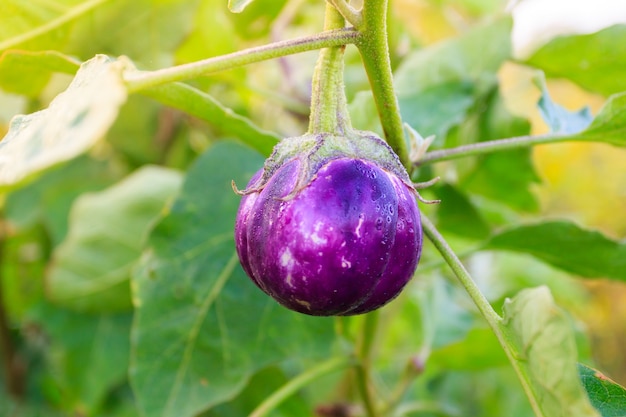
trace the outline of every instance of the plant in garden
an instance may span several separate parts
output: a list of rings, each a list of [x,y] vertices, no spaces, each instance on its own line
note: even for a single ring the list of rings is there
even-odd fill
[[[622,78],[601,76],[626,62],[624,24],[594,34],[557,39],[521,62],[609,97],[594,118],[588,109],[571,113],[552,101],[543,74],[532,76],[542,95],[538,106],[551,132],[531,136],[529,122],[507,111],[502,67],[511,60],[511,18],[493,12],[503,5],[458,0],[427,3],[444,17],[451,8],[473,28],[460,36],[428,47],[409,28],[421,27],[422,13],[402,13],[407,3],[367,0],[357,7],[346,0],[308,1],[229,0],[230,14],[223,0],[122,2],[63,0],[6,6],[0,14],[9,17],[0,35],[0,130],[6,114],[31,113],[13,118],[0,145],[0,184],[3,194],[0,246],[0,347],[3,373],[0,415],[157,416],[407,416],[412,415],[625,416],[626,390],[603,374],[577,362],[592,362],[583,334],[557,303],[580,315],[588,293],[568,275],[626,281],[625,243],[565,220],[548,220],[529,188],[538,178],[527,148],[540,144],[582,142],[625,146],[626,98]],[[310,109],[297,100],[310,78],[305,59],[290,62],[288,55],[320,49],[312,80]],[[404,122],[425,136],[436,135],[432,150],[409,154]],[[444,180],[423,192],[443,202],[418,211],[414,183],[439,175]],[[474,28],[473,19],[488,15],[492,18]],[[230,183],[248,185],[236,196]],[[319,29],[323,11],[324,31],[298,37]],[[258,47],[257,41],[271,37],[274,41]]]

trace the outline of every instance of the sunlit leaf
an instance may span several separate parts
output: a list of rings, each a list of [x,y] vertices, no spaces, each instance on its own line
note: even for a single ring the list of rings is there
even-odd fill
[[[573,223],[562,221],[550,221],[531,225],[527,225],[511,228],[493,236],[486,245],[487,249],[505,250],[526,253],[535,257],[556,267],[580,276],[590,278],[610,278],[626,281],[626,244],[612,240],[596,231],[582,229]]]
[[[549,77],[568,78],[586,89],[608,95],[621,92],[626,90],[626,80],[623,75],[623,69],[626,65],[626,25],[622,24],[613,26],[592,34],[563,36],[555,38],[536,52],[527,60],[528,64],[541,68]]]
[[[617,146],[626,146],[626,93],[622,93],[611,96],[604,105],[586,130],[568,137],[569,140],[578,140],[610,143]]]
[[[17,116],[12,120],[9,132],[0,143],[0,187],[14,185],[49,167],[83,153],[103,137],[116,118],[119,109],[126,99],[126,90],[121,77],[121,73],[125,66],[131,65],[125,60],[114,60],[104,56],[98,56],[83,64],[68,89],[56,97],[50,104],[48,108],[29,115]]]
[[[512,299],[505,301],[502,325],[507,335],[507,342],[515,352],[517,365],[522,371],[532,393],[533,397],[544,416],[595,417],[600,415],[591,405],[578,376],[576,364],[578,359],[574,334],[567,316],[555,303],[549,289],[546,286],[523,290]]]
[[[593,406],[599,411],[602,417],[621,417],[626,416],[626,388],[622,387],[600,372],[583,364],[579,364],[578,368],[581,380]]]
[[[162,168],[146,166],[127,177],[121,182],[101,192],[84,195],[78,199],[72,209],[68,236],[55,251],[47,283],[48,294],[55,303],[83,311],[100,312],[112,312],[131,308],[130,289],[130,274],[141,253],[143,242],[152,223],[163,210],[166,202],[175,194],[182,180],[180,173]]]
[[[40,40],[41,45],[37,45],[39,49],[44,48],[52,49],[58,46],[58,36],[44,36],[73,20],[91,11],[109,0],[59,0],[52,2],[45,0],[32,0],[27,2],[19,1],[4,1],[0,6],[0,13],[3,17],[3,23],[0,27],[0,51],[14,47],[35,39]]]
[[[243,389],[248,378],[262,368],[287,358],[293,360],[329,357],[333,337],[333,319],[308,317],[285,309],[259,290],[240,268],[234,247],[233,224],[240,197],[232,192],[231,180],[243,185],[262,164],[262,157],[248,148],[232,143],[221,143],[213,146],[190,168],[181,192],[168,214],[159,221],[150,235],[145,254],[133,280],[133,299],[136,311],[133,333],[131,380],[139,408],[147,416],[180,417],[193,416],[236,395]]]
[[[228,6],[231,12],[238,13],[242,12],[247,6],[251,4],[254,0],[228,0]]]
[[[7,51],[0,55],[0,88],[7,92],[32,96],[38,95],[48,82],[52,74],[56,72],[74,74],[78,69],[81,63],[72,58],[55,51],[29,52],[30,51],[13,50]]]

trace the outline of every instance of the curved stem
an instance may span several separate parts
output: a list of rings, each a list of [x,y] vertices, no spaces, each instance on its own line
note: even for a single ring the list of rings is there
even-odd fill
[[[248,417],[260,417],[265,416],[296,392],[318,378],[354,365],[354,360],[344,357],[331,359],[316,366],[310,368],[305,372],[294,378],[273,393],[268,397],[258,406],[252,412]]]
[[[370,387],[371,375],[371,366],[372,352],[379,322],[379,310],[375,310],[365,315],[357,353],[359,361],[359,365],[356,370],[357,386],[361,396],[367,417],[374,417],[378,416],[372,396]]]
[[[353,8],[346,0],[326,0],[330,3],[337,9],[348,22],[358,29],[361,27],[363,19],[361,13]]]
[[[311,103],[311,112],[308,133],[339,133],[351,128],[346,103],[343,79],[343,55],[345,47],[343,46],[325,48],[321,50],[313,73]],[[345,23],[343,16],[328,2],[326,8],[324,28],[326,31],[344,27]]]
[[[528,377],[516,357],[517,355],[508,339],[506,332],[502,324],[502,319],[491,306],[474,281],[467,270],[451,248],[429,219],[422,214],[422,224],[424,233],[434,245],[448,264],[460,282],[472,299],[494,333],[507,356],[513,368],[516,373],[533,410],[537,416],[544,416],[541,410],[530,385]]]
[[[426,153],[422,158],[415,162],[415,166],[419,166],[449,160],[470,156],[478,155],[500,151],[504,151],[541,144],[556,143],[571,140],[572,135],[567,135],[545,134],[546,135],[523,136],[482,142],[460,146],[455,148],[438,150]]]
[[[324,32],[310,36],[277,42],[199,61],[154,71],[132,71],[125,74],[124,79],[129,92],[133,92],[171,82],[184,80],[211,73],[231,69],[253,63],[288,55],[327,47],[343,45],[356,42],[360,34],[355,29],[343,28]]]
[[[360,30],[361,34],[356,43],[359,49],[370,84],[386,140],[398,156],[405,167],[409,172],[412,168],[410,161],[398,102],[394,90],[387,35],[387,0],[365,0],[362,9],[363,22]]]

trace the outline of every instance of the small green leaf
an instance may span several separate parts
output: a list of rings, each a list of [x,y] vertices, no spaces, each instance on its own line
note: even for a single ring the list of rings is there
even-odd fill
[[[54,51],[47,51],[33,52],[18,50],[9,50],[0,55],[0,88],[7,92],[31,96],[37,96],[46,85],[50,79],[51,75],[56,72],[70,74],[74,74],[79,69],[80,63],[74,59],[58,52]]]
[[[600,110],[598,114],[586,130],[571,136],[567,137],[567,140],[574,140],[600,142],[604,142],[618,146],[626,147],[626,92],[611,96]]]
[[[239,266],[234,244],[233,226],[240,197],[232,192],[231,181],[244,185],[262,165],[263,157],[248,148],[234,143],[221,142],[208,149],[189,170],[181,192],[168,213],[158,222],[150,235],[145,253],[133,279],[133,300],[136,310],[133,334],[131,381],[139,409],[147,416],[190,417],[236,396],[244,387],[248,379],[259,370],[288,358],[293,361],[321,359],[330,355],[334,339],[332,319],[311,317],[286,310],[256,287]]]
[[[577,355],[574,333],[566,315],[555,303],[549,289],[544,286],[523,290],[512,299],[507,299],[504,304],[502,326],[507,335],[507,342],[516,354],[516,360],[530,388],[533,397],[545,417],[559,416],[578,417],[595,417],[599,415],[591,405],[578,377],[576,365]]]
[[[227,135],[232,135],[268,157],[274,146],[280,139],[278,135],[261,129],[248,119],[235,113],[230,109],[225,107],[211,96],[186,84],[178,83],[173,83],[153,88],[141,92],[167,105],[177,108],[211,123],[222,130]]]
[[[229,0],[228,3],[229,10],[234,13],[238,13],[242,12],[245,8],[253,2],[253,0]]]
[[[619,24],[592,34],[564,36],[555,38],[536,52],[527,60],[528,64],[540,68],[550,77],[570,79],[584,88],[607,95],[621,92],[626,90],[626,80],[623,74],[623,70],[626,66],[626,25]]]
[[[542,94],[539,100],[538,105],[541,116],[549,127],[552,133],[569,134],[575,134],[581,132],[589,126],[593,119],[589,106],[584,107],[578,111],[572,112],[566,109],[553,101],[548,91],[543,75],[536,78],[536,83],[541,90]]]
[[[99,55],[83,64],[67,90],[59,95],[52,101],[47,109],[25,116],[17,116],[12,120],[9,131],[0,142],[0,188],[4,186],[13,186],[32,177],[39,172],[63,161],[71,159],[87,150],[103,137],[116,118],[120,107],[125,102],[127,94],[121,74],[125,67],[131,64],[126,60],[115,60]]]
[[[556,267],[580,276],[590,278],[609,278],[626,281],[626,244],[609,239],[597,231],[585,230],[572,223],[563,221],[550,221],[532,225],[528,225],[512,228],[495,235],[486,244],[486,249],[505,250],[529,254]]]
[[[48,279],[48,294],[54,302],[77,310],[95,312],[112,312],[131,308],[129,279],[132,269],[139,258],[149,228],[163,209],[167,200],[177,191],[182,181],[181,174],[164,168],[145,166],[115,185],[101,192],[84,195],[77,200],[72,208],[69,231],[66,238],[53,254],[53,262]]]
[[[593,406],[599,411],[602,417],[622,417],[626,416],[626,389],[613,381],[600,372],[583,364],[579,364],[578,368],[581,380]]]

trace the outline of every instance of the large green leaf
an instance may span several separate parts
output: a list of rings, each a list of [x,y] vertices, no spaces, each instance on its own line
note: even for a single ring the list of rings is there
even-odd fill
[[[133,299],[136,310],[133,337],[131,380],[140,409],[147,416],[188,417],[230,399],[243,389],[248,378],[261,368],[284,359],[317,358],[329,356],[333,338],[332,319],[310,317],[288,311],[264,294],[253,284],[240,267],[234,248],[233,226],[239,198],[231,189],[231,180],[243,185],[262,164],[262,157],[247,148],[228,142],[214,145],[190,168],[181,192],[168,214],[156,225],[150,236],[145,254],[133,280]]]
[[[437,215],[437,223],[440,230],[447,231],[460,236],[476,239],[484,239],[490,235],[490,228],[475,206],[472,203],[468,196],[456,188],[448,184],[433,189],[434,194],[442,201],[438,206]]]
[[[564,36],[556,38],[541,48],[528,59],[527,63],[545,71],[548,76],[569,79],[589,90],[608,95],[621,92],[626,90],[626,80],[623,75],[623,70],[626,66],[626,25],[622,24],[610,27],[593,34]]]
[[[232,135],[252,147],[266,156],[270,154],[274,146],[280,139],[276,134],[262,130],[248,119],[235,113],[230,109],[225,107],[211,96],[197,89],[182,83],[173,83],[149,89],[143,93],[158,100],[164,104],[177,108],[211,123],[220,129],[227,135]]]
[[[84,415],[97,415],[99,409],[103,406],[107,393],[126,381],[129,357],[131,314],[107,315],[96,315],[80,314],[56,308],[50,305],[44,304],[30,312],[30,320],[34,320],[36,325],[43,328],[49,342],[46,351],[53,373],[53,377],[61,387],[63,394],[62,408]]]
[[[85,152],[105,134],[116,118],[120,107],[126,100],[127,93],[121,75],[123,69],[131,64],[126,60],[114,60],[104,56],[97,56],[82,65],[68,89],[59,95],[52,101],[47,109],[25,116],[17,116],[12,120],[9,131],[0,144],[0,187],[13,186],[43,170]]]
[[[523,375],[535,401],[545,417],[559,416],[578,417],[595,417],[599,415],[591,405],[579,379],[576,364],[578,359],[574,334],[567,316],[554,302],[550,291],[546,286],[523,290],[512,299],[506,300],[503,308],[504,312],[502,326],[507,335],[507,342],[515,353],[515,360]]]
[[[613,381],[600,372],[579,363],[578,368],[581,380],[593,406],[598,410],[603,417],[622,417],[626,416],[626,389]]]
[[[251,4],[254,0],[228,0],[228,6],[230,10],[234,13],[239,13],[243,11],[247,6]]]
[[[47,282],[48,294],[54,302],[82,311],[109,312],[131,308],[129,279],[133,268],[140,256],[143,244],[151,225],[163,210],[166,202],[174,195],[182,181],[181,175],[177,172],[157,167],[146,166],[127,177],[121,182],[101,192],[84,195],[77,200],[72,209],[68,236],[55,251]]]
[[[612,240],[596,231],[586,230],[570,222],[562,221],[550,221],[541,223],[511,228],[493,236],[486,244],[487,249],[505,250],[526,253],[554,266],[583,277],[592,278],[609,278],[626,281],[626,244]]]

